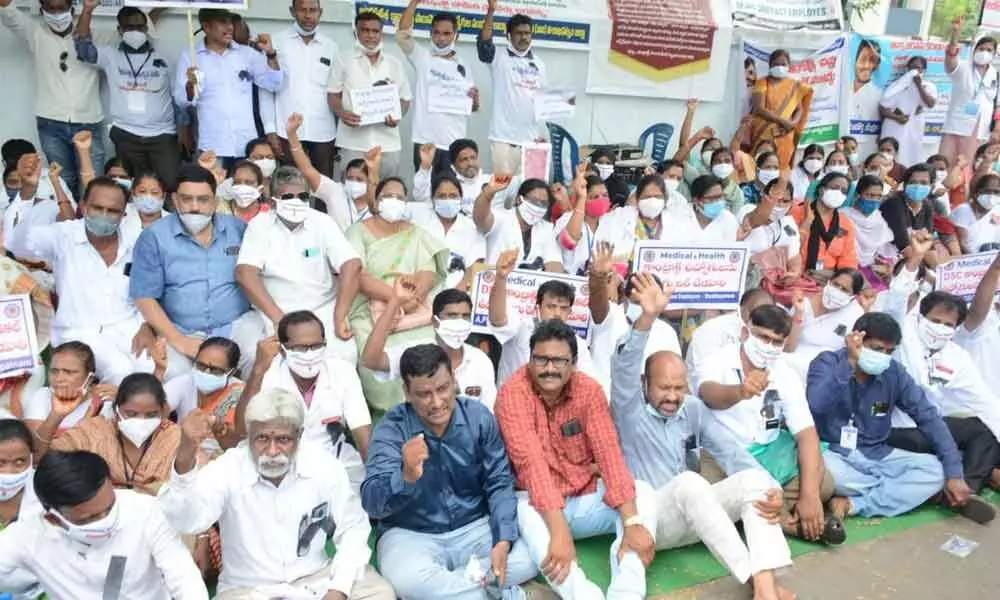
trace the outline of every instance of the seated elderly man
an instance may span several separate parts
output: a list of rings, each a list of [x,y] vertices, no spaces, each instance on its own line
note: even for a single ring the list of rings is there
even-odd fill
[[[502,587],[519,597],[519,585],[533,578],[538,571],[518,534],[514,480],[494,416],[478,401],[457,397],[452,364],[446,352],[434,343],[408,348],[399,360],[406,401],[390,410],[375,430],[361,494],[365,510],[377,521],[379,568],[401,597],[411,600],[464,600],[498,598]]]
[[[327,337],[324,325],[316,315],[308,311],[294,311],[283,316],[277,325],[277,336],[259,342],[256,361],[246,388],[237,407],[237,430],[243,407],[258,391],[277,388],[287,390],[300,399],[306,413],[303,440],[324,449],[339,459],[346,469],[355,491],[359,490],[365,475],[364,461],[367,456],[371,426],[371,417],[356,369],[344,360],[330,356],[326,351]],[[345,436],[349,429],[354,445],[348,443]]]
[[[39,462],[33,478],[34,492],[45,514],[13,521],[0,535],[0,590],[17,569],[33,574],[52,600],[94,598],[141,598],[145,600],[208,600],[208,592],[191,555],[168,523],[154,498],[131,490],[114,489],[107,464],[99,455],[83,451],[65,452],[49,451]]]
[[[663,350],[648,356],[642,369],[644,351],[654,323],[669,304],[669,296],[648,273],[633,276],[634,299],[643,309],[612,360],[612,410],[622,443],[626,461],[633,474],[657,489],[657,549],[675,548],[701,540],[742,584],[752,579],[755,599],[776,600],[790,595],[776,584],[774,570],[791,564],[790,552],[778,522],[783,504],[779,485],[761,468],[737,439],[717,422],[699,399],[688,396],[686,366],[678,354]],[[702,446],[722,465],[728,477],[712,485],[698,473],[697,447]],[[745,545],[732,522],[742,520],[747,539]]]
[[[223,562],[218,585],[218,600],[254,600],[260,598],[321,598],[325,600],[395,600],[394,591],[368,564],[371,553],[367,543],[370,532],[369,520],[351,487],[344,467],[326,452],[300,445],[306,417],[302,401],[286,390],[273,389],[256,394],[247,405],[245,420],[248,433],[247,440],[201,468],[196,462],[200,444],[212,436],[215,417],[196,408],[182,423],[182,436],[170,482],[159,492],[159,503],[172,526],[182,533],[197,534],[219,522]],[[338,551],[332,560],[327,556],[326,541],[331,536]]]
[[[353,364],[357,363],[357,350],[348,322],[349,310],[358,292],[362,264],[360,258],[331,217],[310,207],[311,195],[305,178],[300,171],[292,167],[281,167],[270,177],[271,196],[276,205],[275,209],[252,220],[247,227],[236,268],[236,280],[256,310],[252,312],[259,337],[271,336],[283,315],[295,311],[312,311],[322,322],[325,330],[333,334],[326,346],[327,352]]]
[[[117,385],[126,375],[136,371],[153,372],[154,366],[150,356],[138,357],[134,352],[138,332],[144,323],[142,317],[129,297],[128,288],[135,239],[123,234],[120,226],[126,207],[126,191],[115,181],[106,177],[97,177],[87,185],[82,205],[83,218],[42,225],[28,223],[17,229],[8,246],[15,255],[45,262],[52,266],[59,295],[58,309],[51,330],[51,341],[54,347],[68,341],[80,341],[91,347],[97,360],[96,373],[100,380]]]
[[[135,245],[130,273],[130,295],[146,321],[168,343],[168,365],[182,365],[187,372],[203,338],[216,336],[232,338],[240,347],[244,368],[252,364],[258,338],[249,318],[249,304],[235,278],[234,272],[246,225],[235,216],[217,214],[216,179],[212,173],[202,167],[190,165],[182,168],[173,200],[176,211],[173,215],[161,218],[142,232]]]
[[[567,324],[554,320],[541,322],[529,340],[530,360],[501,387],[495,411],[517,479],[519,491],[518,524],[531,556],[560,597],[578,600],[605,599],[601,590],[588,579],[575,560],[574,539],[617,532],[611,555],[612,577],[607,598],[639,600],[646,596],[645,568],[654,558],[657,521],[653,491],[646,483],[634,480],[626,465],[605,395],[598,381],[576,370],[577,336]]]

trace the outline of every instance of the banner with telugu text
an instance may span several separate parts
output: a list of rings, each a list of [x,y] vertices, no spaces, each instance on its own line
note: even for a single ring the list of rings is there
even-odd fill
[[[835,142],[840,135],[840,126],[842,66],[846,42],[844,36],[840,36],[823,49],[804,57],[793,56],[793,62],[790,68],[791,76],[815,89],[807,125],[799,141],[800,147],[815,143]],[[752,60],[756,68],[756,72],[762,76],[767,73],[769,55],[775,48],[765,47],[754,42],[743,39],[742,54],[745,60]]]
[[[1000,0],[984,0],[983,5],[980,23],[980,27],[996,31],[1000,31]]]
[[[611,22],[594,24],[587,82],[587,93],[596,94],[685,99],[697,97],[704,101],[721,101],[725,95],[732,36],[732,28],[726,2],[718,0],[609,0]]]
[[[573,286],[576,295],[567,322],[583,340],[589,340],[591,325],[591,317],[589,307],[589,278],[542,271],[515,270],[508,276],[507,285],[508,311],[517,312],[523,319],[534,319],[537,313],[536,302],[537,289],[544,283],[551,280],[559,280]],[[496,277],[496,270],[484,270],[477,275],[470,295],[473,301],[472,316],[473,332],[487,334],[492,333],[489,323],[489,299]]]
[[[554,43],[566,47],[586,50],[590,41],[591,31],[590,20],[602,17],[606,11],[606,4],[601,0],[507,0],[499,4],[494,22],[494,36],[506,37],[506,23],[512,15],[520,13],[532,17],[534,24],[534,37],[536,41]],[[488,4],[485,0],[425,0],[419,4],[415,17],[414,28],[417,33],[428,34],[433,16],[439,12],[451,12],[459,18],[459,33],[474,38],[481,30]],[[368,10],[378,13],[393,32],[408,4],[407,0],[360,0],[355,3],[357,12]]]

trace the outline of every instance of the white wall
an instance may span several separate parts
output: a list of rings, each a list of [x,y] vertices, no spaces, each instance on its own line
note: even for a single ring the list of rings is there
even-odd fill
[[[565,125],[581,145],[608,143],[634,143],[645,128],[655,122],[665,121],[674,124],[678,131],[684,116],[685,100],[586,95],[588,52],[556,48],[538,48],[538,53],[545,60],[552,85],[578,90],[576,117]],[[7,30],[0,25],[0,81],[4,92],[0,118],[0,141],[15,137],[36,139],[33,115],[34,91],[32,59],[25,46]],[[726,85],[727,101],[702,104],[695,121],[695,129],[708,125],[714,127],[719,135],[728,140],[738,126],[739,112],[736,106],[743,80],[738,47],[734,46]],[[469,135],[486,147],[491,89],[488,70],[476,58],[474,41],[465,39],[458,46],[459,55],[470,65],[484,101],[484,109],[470,120]],[[286,4],[280,0],[254,3],[248,19],[254,32],[275,32],[290,26]],[[179,55],[187,46],[187,22],[182,13],[174,11],[164,16],[157,29],[158,45],[170,55]],[[790,50],[822,47],[830,38],[831,34],[761,32],[748,33],[749,38],[768,46],[784,46]],[[321,29],[345,49],[353,44],[352,31],[348,21],[351,17],[350,3],[332,2],[327,7],[324,19]],[[97,34],[112,32],[115,26],[113,18],[98,15],[94,20]],[[403,123],[404,148],[409,148],[410,126],[408,117]],[[390,53],[400,55],[388,33],[385,46]],[[411,165],[411,160],[404,160],[407,170]]]

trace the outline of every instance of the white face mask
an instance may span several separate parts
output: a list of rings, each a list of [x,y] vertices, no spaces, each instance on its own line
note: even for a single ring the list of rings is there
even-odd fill
[[[830,165],[825,169],[830,173],[835,173],[843,175],[847,175],[849,169],[849,165]]]
[[[394,196],[388,196],[381,198],[378,202],[378,216],[390,223],[396,223],[404,220],[407,210],[406,203],[401,199]]]
[[[354,200],[362,196],[367,192],[368,184],[365,182],[353,180],[346,180],[344,183],[345,192],[349,198],[349,199]]]
[[[267,158],[265,159],[259,159],[251,161],[261,169],[262,173],[265,178],[270,178],[276,169],[277,165],[276,160],[272,158]]]
[[[714,150],[707,150],[701,153],[702,162],[705,166],[709,166],[711,164],[711,160]]]
[[[779,169],[762,169],[758,171],[758,181],[762,184],[766,185],[780,176],[780,172]]]
[[[614,166],[606,164],[595,164],[596,168],[601,179],[602,180],[607,180],[614,172]]]
[[[923,280],[918,285],[918,296],[922,297],[927,295],[933,291],[934,287],[929,281]]]
[[[275,211],[278,217],[285,221],[294,225],[298,225],[304,222],[308,214],[309,208],[308,204],[304,200],[297,198],[292,198],[288,199],[275,199],[276,205]]]
[[[509,50],[516,56],[520,58],[524,58],[531,52],[532,48],[532,44],[531,43],[523,50],[519,50],[515,48],[512,44],[508,46]]]
[[[47,512],[64,525],[66,529],[61,529],[62,533],[71,539],[89,546],[94,546],[102,544],[108,541],[117,533],[119,526],[119,508],[117,499],[105,517],[97,521],[83,525],[73,524],[60,513],[52,508]]]
[[[303,351],[294,351],[285,349],[285,360],[290,370],[301,377],[309,379],[318,376],[321,366],[323,362],[326,349],[323,347],[318,349]]]
[[[811,158],[803,161],[803,167],[807,173],[812,174],[818,173],[822,169],[823,165],[823,160],[816,158]]]
[[[369,48],[362,44],[360,40],[356,40],[355,44],[357,49],[367,56],[373,56],[378,54],[382,51],[383,45],[382,41],[379,41],[377,45],[373,48]]]
[[[894,152],[886,151],[882,151],[879,153],[881,157],[887,161],[892,162],[894,162]]]
[[[834,189],[829,189],[824,191],[822,198],[823,204],[829,208],[834,209],[840,208],[844,203],[846,199],[846,195],[842,191]]]
[[[956,332],[956,328],[943,324],[934,323],[922,315],[918,315],[918,335],[922,343],[928,350],[937,351],[941,349],[950,341],[954,338]]]
[[[212,215],[208,215],[197,213],[185,213],[183,214],[179,214],[178,216],[184,226],[191,234],[196,235],[200,233],[211,223]]]
[[[43,20],[50,29],[57,33],[63,33],[73,25],[73,15],[71,11],[68,11],[60,13],[50,13],[43,11],[42,16]]]
[[[720,163],[712,166],[712,173],[717,177],[721,179],[726,179],[732,174],[734,170],[734,166],[730,163]]]
[[[542,207],[522,198],[521,202],[518,206],[518,212],[523,220],[529,227],[532,226],[543,220],[547,212],[547,208]]]
[[[304,29],[297,21],[293,21],[293,28],[296,33],[300,36],[305,37],[309,37],[313,36],[316,32],[317,27],[310,30]]]
[[[1000,195],[982,193],[975,199],[983,209],[990,210],[994,207],[1000,205]]]
[[[772,209],[772,213],[771,215],[772,221],[778,221],[783,218],[787,215],[789,211],[789,207],[777,207],[777,206]]]
[[[138,211],[142,214],[156,214],[161,213],[164,201],[162,198],[150,195],[133,197],[133,203]]]
[[[748,336],[742,345],[744,352],[751,363],[756,367],[760,369],[769,369],[780,357],[783,352],[783,348],[772,345],[748,332]]]
[[[778,79],[782,79],[786,78],[789,74],[789,67],[784,65],[777,65],[769,68],[769,73],[771,77]]]
[[[991,64],[993,60],[994,55],[992,52],[985,50],[981,50],[975,52],[973,56],[973,62],[978,66],[985,66]]]
[[[665,200],[663,197],[655,196],[641,199],[638,202],[638,209],[640,213],[644,218],[651,219],[658,218],[663,211],[665,206]]]
[[[251,185],[243,184],[235,184],[229,189],[235,203],[241,208],[246,208],[258,200],[261,194],[259,188]]]
[[[460,319],[449,319],[439,320],[436,330],[438,337],[449,347],[453,349],[458,349],[462,347],[465,341],[471,333],[472,327],[471,320]]]
[[[828,310],[837,310],[849,304],[853,298],[853,296],[829,283],[823,289],[821,301],[822,305]]]
[[[947,176],[948,172],[945,170],[936,170],[935,173],[935,185],[943,187],[943,183]]]
[[[0,502],[4,502],[13,498],[21,492],[33,475],[33,470],[30,466],[21,473],[4,473],[0,474]]]
[[[122,435],[124,436],[138,448],[143,446],[160,426],[162,421],[160,418],[123,418],[119,412],[118,428]]]
[[[441,57],[448,56],[455,51],[455,43],[453,40],[452,42],[443,47],[439,47],[432,43],[431,46],[431,53],[435,56]]]
[[[680,180],[676,179],[664,179],[664,183],[665,187],[668,192],[677,192],[680,186]]]
[[[145,45],[148,40],[148,37],[146,33],[139,31],[127,31],[122,34],[122,40],[125,45],[133,50],[137,50]]]
[[[459,198],[434,198],[434,204],[435,212],[443,219],[453,219],[457,217],[461,209],[462,200]]]

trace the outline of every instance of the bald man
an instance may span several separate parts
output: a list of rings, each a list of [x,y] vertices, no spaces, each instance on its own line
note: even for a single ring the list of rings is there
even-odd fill
[[[656,539],[657,549],[674,548],[702,541],[742,584],[752,580],[755,600],[778,600],[790,595],[776,583],[774,570],[791,564],[790,552],[778,521],[783,506],[780,487],[728,430],[720,426],[699,399],[688,395],[687,368],[680,356],[667,350],[652,354],[645,362],[644,373],[639,370],[652,325],[669,304],[669,295],[647,274],[637,274],[632,281],[643,311],[612,358],[612,410],[628,465],[636,479],[645,481],[657,489],[658,521]],[[701,444],[725,470],[729,477],[713,485],[698,473],[698,449]],[[745,545],[733,523],[742,519],[747,540]]]

